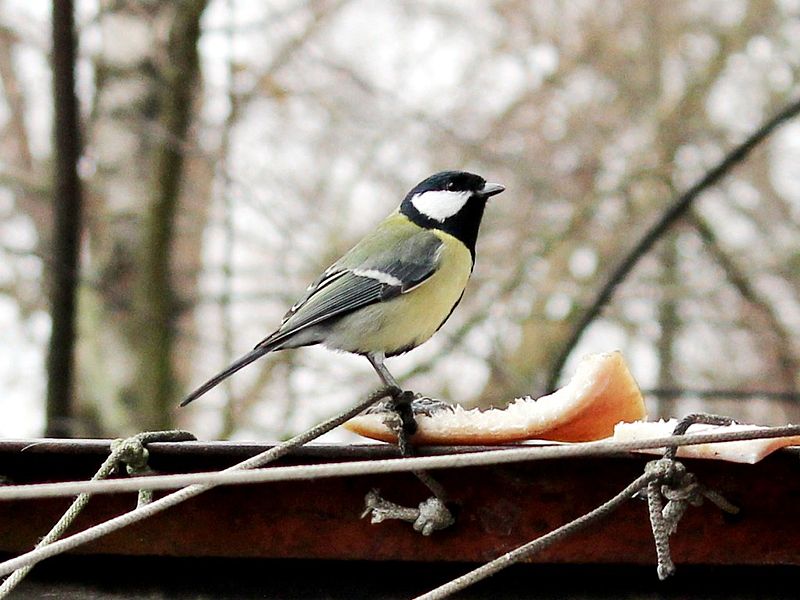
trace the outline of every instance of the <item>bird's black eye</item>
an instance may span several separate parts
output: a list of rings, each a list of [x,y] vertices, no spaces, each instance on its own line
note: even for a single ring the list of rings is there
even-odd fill
[[[455,189],[455,182],[451,182],[453,181],[447,183],[446,188],[447,190],[451,191]]]

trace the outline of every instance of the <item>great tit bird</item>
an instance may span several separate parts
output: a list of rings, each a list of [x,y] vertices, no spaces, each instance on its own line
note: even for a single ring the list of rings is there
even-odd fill
[[[249,352],[187,396],[180,404],[185,406],[237,371],[269,352],[318,344],[337,350],[363,355],[369,360],[384,385],[400,388],[383,363],[385,358],[405,353],[426,341],[443,325],[461,299],[474,265],[476,240],[487,199],[505,190],[503,185],[486,182],[481,176],[461,171],[446,171],[432,175],[414,187],[396,210],[309,286],[304,296],[286,313],[279,328],[259,343]]]

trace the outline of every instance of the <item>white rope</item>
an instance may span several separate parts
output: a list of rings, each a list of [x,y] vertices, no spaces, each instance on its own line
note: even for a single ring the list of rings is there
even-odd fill
[[[46,545],[41,545],[30,551],[0,564],[0,577],[7,575],[20,568],[32,566],[45,559],[65,552],[149,517],[178,504],[214,487],[214,484],[190,485],[162,498],[72,535]],[[249,459],[233,466],[218,474],[243,469],[250,469],[258,467],[283,456],[293,449],[306,443],[345,422],[390,393],[387,387],[373,394],[369,398],[350,409],[280,444]],[[150,478],[144,477],[130,480],[142,483]]]
[[[636,494],[647,491],[648,509],[651,519],[651,529],[656,544],[658,564],[657,571],[660,580],[674,572],[675,568],[670,557],[669,538],[675,531],[678,522],[689,504],[700,506],[704,497],[710,499],[723,511],[735,514],[739,510],[717,493],[697,483],[696,477],[687,471],[683,464],[666,454],[673,454],[674,446],[670,446],[661,459],[649,461],[645,466],[644,473],[611,499],[592,510],[537,538],[498,557],[465,574],[446,583],[427,593],[418,596],[413,600],[441,600],[499,572],[511,565],[527,559],[555,543],[608,516]],[[661,498],[668,498],[673,505],[671,509],[665,507]],[[699,417],[717,417],[712,415],[690,415],[684,421]]]
[[[91,496],[85,493],[79,495],[48,533],[41,539],[37,545],[39,547],[49,544],[60,538],[88,503]],[[0,586],[0,598],[4,598],[14,590],[27,575],[33,566],[27,565],[14,571]],[[103,479],[113,472],[118,462],[116,452],[112,452],[98,470],[93,479]]]
[[[259,457],[284,446],[278,446],[241,464],[223,471],[170,475],[150,476],[143,478],[89,482],[83,481],[7,486],[0,487],[0,501],[70,496],[90,492],[95,494],[128,492],[142,490],[174,489],[189,485],[211,486],[305,480],[349,476],[356,476],[427,470],[458,468],[565,458],[612,455],[632,451],[667,447],[799,436],[800,426],[792,426],[737,431],[689,434],[648,439],[616,442],[604,440],[563,445],[512,447],[505,449],[420,457],[355,461],[340,463],[305,465],[259,469],[253,468],[265,463]]]
[[[187,432],[179,430],[171,430],[155,432],[144,432],[126,439],[114,440],[111,445],[111,451],[109,455],[92,478],[93,481],[102,480],[111,475],[119,464],[126,464],[130,472],[143,472],[147,467],[148,449],[144,446],[152,441],[177,441],[195,439],[193,435]],[[67,510],[45,536],[37,544],[37,548],[50,544],[59,539],[67,530],[89,502],[91,494],[83,493],[78,495]],[[33,565],[29,564],[14,571],[0,586],[0,598],[5,598],[21,583],[31,570]],[[140,492],[139,503],[142,503],[142,496],[152,492]]]
[[[221,472],[170,476],[157,476],[112,482],[81,483],[94,493],[104,493],[145,489],[163,489],[182,485],[193,480],[198,482],[151,503],[45,546],[36,549],[0,564],[0,576],[7,575],[18,568],[33,564],[99,538],[165,510],[218,485],[237,483],[253,483],[394,472],[424,469],[455,468],[577,456],[593,456],[639,449],[754,439],[762,439],[800,435],[800,425],[747,431],[671,436],[648,440],[623,442],[589,442],[564,446],[520,448],[451,455],[292,467],[280,467],[240,473],[241,469],[253,469],[273,460],[342,423],[377,400],[372,397],[356,407],[285,442]],[[29,491],[48,489],[48,497],[66,495],[60,492],[60,486],[71,487],[77,484],[40,484],[36,485],[0,488],[0,493],[16,492],[21,494],[17,497],[41,497],[37,494],[29,495]],[[111,489],[102,487],[110,483],[126,485],[114,485]]]
[[[548,533],[541,536],[498,557],[463,575],[454,579],[431,591],[413,598],[415,600],[441,600],[451,595],[495,574],[513,564],[531,556],[558,541],[609,515],[649,483],[658,477],[658,473],[645,473],[630,484],[610,500],[589,512]]]

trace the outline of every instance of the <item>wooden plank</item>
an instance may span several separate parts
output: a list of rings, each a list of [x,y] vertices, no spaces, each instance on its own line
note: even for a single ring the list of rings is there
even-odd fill
[[[415,533],[407,523],[392,522],[374,525],[360,518],[365,493],[377,487],[387,499],[412,507],[427,497],[427,491],[410,473],[217,488],[135,526],[127,528],[80,549],[80,553],[117,555],[207,557],[483,562],[556,528],[607,500],[642,472],[647,457],[627,456],[553,460],[533,463],[439,471],[437,477],[450,493],[458,518],[456,526],[427,538]],[[783,451],[754,466],[695,460],[685,462],[703,483],[717,490],[743,509],[734,519],[710,505],[689,509],[671,543],[676,564],[800,565],[800,482],[796,453]],[[633,500],[603,523],[559,543],[532,560],[539,563],[654,564],[655,554],[644,501]],[[0,442],[0,473],[16,482],[51,481],[90,477],[108,451],[108,441],[52,443],[22,449],[28,442]],[[51,526],[70,502],[66,498],[42,501],[0,502],[0,552],[14,554],[29,549]],[[264,449],[260,444],[201,443],[152,445],[151,465],[161,472],[183,472],[222,468]],[[393,456],[392,447],[371,445],[310,447],[280,464],[311,463]],[[128,510],[136,504],[134,494],[95,497],[75,525],[75,531]]]

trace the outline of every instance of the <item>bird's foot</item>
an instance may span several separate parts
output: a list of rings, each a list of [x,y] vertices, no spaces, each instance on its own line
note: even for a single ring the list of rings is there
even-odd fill
[[[405,391],[392,385],[382,389],[384,397],[365,410],[365,414],[376,414],[384,416],[384,424],[398,436],[398,443],[404,456],[410,454],[409,438],[417,432],[418,427],[415,417],[420,416],[432,416],[445,412],[454,412],[455,406],[444,401],[409,391]]]
[[[455,411],[454,405],[442,400],[433,398],[419,394],[416,394],[411,402],[411,409],[414,415],[433,416],[442,412],[449,412],[451,413]]]
[[[414,394],[410,404],[411,411],[414,416],[433,416],[442,412],[454,412],[455,406],[443,400],[433,398],[419,394]],[[395,395],[393,395],[375,403],[364,412],[367,414],[379,414],[389,412],[394,412],[396,404]],[[410,393],[399,391],[397,395]]]
[[[366,414],[376,414],[385,415],[384,424],[398,436],[398,443],[404,456],[410,452],[409,438],[417,432],[418,427],[415,416],[431,416],[444,412],[454,412],[454,406],[444,401],[396,388],[387,389],[387,397],[376,403],[366,410]]]
[[[408,435],[413,435],[417,430],[412,403],[416,397],[415,393],[408,391],[404,391],[396,387],[388,387],[384,398],[371,406],[364,412],[367,414],[383,414],[387,415],[387,426],[394,430],[401,426],[404,432]]]

